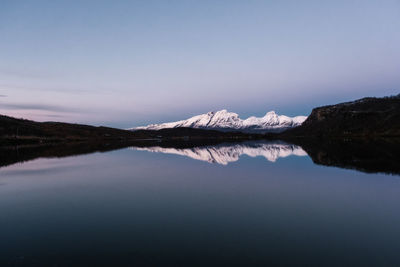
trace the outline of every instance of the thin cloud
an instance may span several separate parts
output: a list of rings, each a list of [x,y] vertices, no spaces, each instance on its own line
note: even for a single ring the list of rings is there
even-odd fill
[[[0,94],[0,97],[9,97],[6,95]]]
[[[73,113],[78,112],[80,111],[75,108],[71,108],[60,106],[53,105],[39,104],[32,103],[32,104],[11,103],[1,103],[0,105],[0,109],[15,110],[36,110],[52,112],[64,112]]]
[[[64,115],[54,114],[46,114],[42,116],[53,118],[64,118],[65,116]]]
[[[89,93],[94,93],[98,94],[98,92],[96,91],[91,90],[82,88],[64,87],[46,87],[48,88],[42,87],[34,87],[27,85],[17,85],[10,83],[0,83],[0,89],[13,90],[36,91],[40,91],[49,92],[47,91],[53,92],[72,93],[76,94]],[[111,88],[110,90],[115,90]]]

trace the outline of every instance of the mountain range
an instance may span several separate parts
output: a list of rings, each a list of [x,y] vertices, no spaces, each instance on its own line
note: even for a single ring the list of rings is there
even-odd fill
[[[400,95],[380,98],[370,97],[338,104],[314,108],[308,117],[300,116],[292,118],[271,112],[260,118],[253,117],[243,120],[239,118],[238,114],[223,110],[216,112],[211,112],[193,117],[189,119],[176,122],[149,125],[149,126],[133,128],[131,131],[107,127],[55,122],[37,122],[0,115],[0,145],[45,144],[64,142],[107,142],[111,141],[126,142],[147,142],[151,140],[173,143],[216,142],[232,140],[245,140],[266,139],[285,140],[293,142],[299,139],[308,139],[318,143],[322,137],[328,140],[347,139],[359,139],[386,138],[399,140],[400,135]],[[281,133],[266,133],[276,131]]]
[[[280,132],[284,130],[298,126],[299,126],[308,118],[305,116],[290,117],[276,114],[274,111],[267,112],[265,116],[261,117],[255,117],[253,116],[246,119],[240,119],[238,114],[233,112],[228,112],[226,109],[214,112],[210,112],[192,117],[188,119],[172,122],[157,124],[151,124],[146,126],[136,127],[128,130],[157,130],[169,128],[178,128],[182,127],[202,129],[208,129],[224,131],[239,131],[251,133]]]

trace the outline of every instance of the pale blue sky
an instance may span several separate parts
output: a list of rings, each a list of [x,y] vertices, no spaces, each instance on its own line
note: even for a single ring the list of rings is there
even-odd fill
[[[242,117],[253,115],[261,116],[270,110],[287,115],[307,115],[312,107],[346,101],[365,96],[382,96],[400,93],[400,1],[391,0],[361,1],[176,1],[10,1],[1,0],[0,5],[0,113],[39,120],[51,120],[108,125],[118,127],[127,127],[150,123],[181,119],[212,110],[226,109],[237,112]]]

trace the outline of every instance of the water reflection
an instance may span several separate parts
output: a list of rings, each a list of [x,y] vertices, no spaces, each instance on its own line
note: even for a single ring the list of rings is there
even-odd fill
[[[159,146],[143,147],[131,147],[131,149],[145,151],[160,153],[181,155],[197,160],[224,165],[229,163],[238,161],[243,154],[252,157],[256,157],[261,156],[271,162],[275,162],[279,158],[287,157],[292,155],[299,156],[307,156],[307,153],[299,146],[282,142],[274,141],[276,142],[259,141],[257,142],[229,143],[225,143],[216,145],[184,148],[164,147]]]
[[[51,146],[0,148],[0,162],[3,166],[23,161],[30,161],[0,169],[0,266],[265,266],[392,266],[400,266],[400,212],[400,181],[398,177],[379,174],[368,174],[336,168],[321,167],[316,164],[372,171],[398,172],[398,146],[394,143],[373,143],[340,141],[290,144],[282,142],[255,142],[233,143],[150,142],[146,143],[76,143]],[[239,159],[235,164],[220,165],[159,153],[151,153],[139,150],[168,151],[206,156],[202,160],[217,160],[221,163]],[[136,147],[105,153],[91,153],[115,150],[126,147]],[[258,160],[243,155],[260,156]],[[277,161],[270,164],[266,159]]]
[[[187,141],[177,140],[121,142],[103,143],[92,142],[88,143],[66,143],[54,145],[0,147],[0,168],[20,162],[28,161],[38,158],[46,158],[63,157],[109,151],[125,148],[137,150],[180,155],[203,161],[224,165],[238,161],[243,154],[252,157],[262,157],[271,162],[290,156],[309,156],[315,164],[356,170],[369,173],[400,174],[400,140],[390,139],[387,140],[295,140],[290,143],[276,140],[272,141],[223,142],[218,140],[191,140]]]

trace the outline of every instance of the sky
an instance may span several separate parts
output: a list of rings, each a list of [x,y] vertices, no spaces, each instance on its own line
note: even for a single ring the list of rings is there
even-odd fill
[[[238,1],[150,0],[142,1],[57,1],[13,1],[1,0],[0,5],[0,114],[43,121],[60,121],[110,126],[123,128],[182,119],[210,111],[225,109],[238,113],[242,119],[252,115],[261,116],[271,110],[288,116],[308,115],[313,107],[347,101],[367,96],[386,96],[400,93],[400,0],[352,1],[258,1],[254,0]]]

